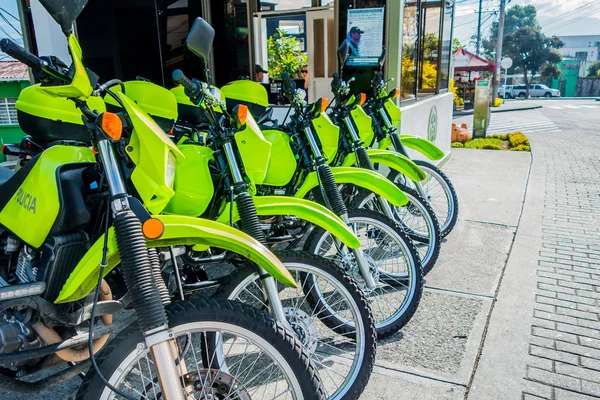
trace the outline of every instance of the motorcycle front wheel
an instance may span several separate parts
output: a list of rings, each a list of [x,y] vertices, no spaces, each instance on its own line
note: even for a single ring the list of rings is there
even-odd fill
[[[326,398],[317,371],[298,339],[266,313],[243,304],[225,300],[200,298],[189,301],[176,302],[167,307],[170,331],[176,339],[179,356],[178,366],[182,380],[171,384],[180,384],[187,398],[202,399],[215,399],[288,398],[308,400]],[[152,357],[136,324],[132,323],[115,337],[96,357],[99,368],[105,378],[116,388],[133,398],[158,400],[163,398],[155,371]],[[105,400],[121,398],[105,386],[92,368],[86,375],[77,393],[77,400]],[[219,335],[222,339],[218,349],[208,345],[208,337]],[[217,352],[226,360],[227,368],[216,367]]]

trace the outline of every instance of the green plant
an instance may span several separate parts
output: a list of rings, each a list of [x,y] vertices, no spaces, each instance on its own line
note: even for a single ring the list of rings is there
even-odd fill
[[[510,143],[510,147],[512,148],[517,147],[521,145],[529,146],[529,142],[527,138],[523,133],[518,132],[509,135],[508,139]]]
[[[596,62],[591,65],[590,65],[588,69],[588,73],[587,77],[595,78],[599,78],[600,76],[600,62]]]
[[[508,138],[509,134],[494,134],[496,135],[491,135],[487,137],[490,138],[495,138],[499,139],[503,141],[508,141]]]
[[[502,140],[494,138],[477,138],[479,139],[474,139],[466,142],[464,146],[465,148],[474,149],[489,149],[500,150],[502,149],[501,144],[502,144]]]
[[[518,145],[518,146],[510,148],[510,151],[520,151],[527,152],[531,151],[530,146],[528,145]]]
[[[502,147],[499,145],[492,143],[484,143],[481,148],[483,149],[494,150],[502,150]]]
[[[465,147],[463,143],[457,142],[453,142],[455,143],[451,143],[451,148],[463,148]]]
[[[301,52],[300,46],[296,38],[292,36],[288,36],[285,31],[278,28],[277,33],[268,38],[267,44],[268,64],[268,73],[271,78],[280,77],[282,73],[286,72],[294,77],[299,78],[302,66],[307,64],[307,56]]]

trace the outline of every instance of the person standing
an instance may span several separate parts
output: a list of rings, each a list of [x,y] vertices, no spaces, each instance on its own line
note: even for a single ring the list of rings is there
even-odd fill
[[[268,71],[264,70],[261,65],[256,64],[255,67],[255,81],[261,83],[263,82],[264,77],[264,73],[268,73]]]

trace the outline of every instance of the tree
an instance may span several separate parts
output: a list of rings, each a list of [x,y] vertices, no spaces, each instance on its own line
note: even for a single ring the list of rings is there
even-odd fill
[[[597,63],[593,63],[588,69],[588,73],[587,77],[598,78],[600,78],[600,62],[595,62]]]
[[[287,35],[285,31],[277,28],[277,33],[270,37],[267,42],[268,66],[268,70],[269,76],[273,78],[280,77],[282,73],[286,72],[294,77],[298,77],[302,67],[307,64],[307,56],[301,52],[300,46],[295,37]]]
[[[458,38],[453,38],[452,41],[452,53],[454,53],[460,49],[462,49],[466,48],[466,45],[462,44],[459,40]]]
[[[542,68],[541,72],[541,76],[543,80],[554,79],[559,79],[562,74],[562,72],[556,65],[552,64],[547,64]]]
[[[526,96],[529,97],[529,88],[531,81],[527,78],[530,72],[532,76],[541,71],[542,67],[548,64],[556,64],[562,60],[562,56],[556,50],[565,44],[555,36],[548,37],[543,34],[537,20],[535,7],[530,5],[522,7],[517,5],[508,10],[506,15],[504,32],[503,55],[513,58],[514,67],[520,67],[524,76],[524,80],[526,87]],[[489,58],[495,48],[498,30],[494,25],[489,39],[484,41],[484,47]]]

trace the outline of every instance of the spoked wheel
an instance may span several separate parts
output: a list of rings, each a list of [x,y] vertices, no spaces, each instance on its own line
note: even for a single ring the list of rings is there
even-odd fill
[[[422,272],[419,257],[409,238],[396,223],[383,215],[373,211],[363,209],[349,211],[350,226],[361,242],[361,248],[370,266],[370,271],[377,284],[376,288],[368,288],[359,270],[353,252],[339,242],[332,234],[316,226],[306,242],[306,249],[312,253],[331,259],[357,281],[369,300],[374,315],[378,338],[386,337],[396,332],[404,326],[416,312],[422,293]]]
[[[210,299],[197,299],[173,304],[167,308],[170,331],[176,339],[179,358],[178,366],[181,378],[180,383],[187,399],[241,400],[258,398],[323,399],[323,390],[315,367],[297,339],[265,313],[246,305],[224,300]],[[163,399],[155,372],[153,359],[136,324],[132,323],[115,337],[97,358],[98,365],[105,378],[114,386],[132,398],[141,399]],[[103,384],[92,368],[86,375],[78,391],[77,399],[113,399],[120,398]],[[222,338],[218,350],[226,362],[227,369],[215,367],[216,350],[207,345],[207,337],[218,335]]]
[[[436,215],[441,229],[441,234],[442,238],[446,236],[452,231],[456,224],[459,210],[459,204],[456,192],[450,180],[441,169],[429,162],[420,160],[412,160],[426,173],[427,177],[420,183],[429,203]],[[407,179],[393,170],[388,177],[390,180],[412,188],[416,189],[415,183]]]
[[[303,252],[286,252],[276,253],[298,283],[298,288],[290,288],[278,283],[279,295],[289,324],[306,349],[316,366],[329,399],[358,399],[367,384],[375,360],[376,344],[375,326],[367,300],[354,282],[346,275],[328,260]],[[239,301],[265,310],[269,309],[259,274],[253,266],[248,265],[237,270],[220,287],[217,296]],[[316,291],[323,295],[323,301],[312,301],[319,296],[309,296]]]
[[[433,267],[439,256],[441,245],[441,237],[440,226],[437,220],[435,213],[427,201],[422,198],[415,190],[400,184],[396,183],[409,199],[409,201],[405,206],[399,207],[393,207],[395,219],[412,241],[419,255],[422,265],[423,275],[427,275]],[[363,190],[355,200],[356,207],[370,209],[381,213],[383,211],[377,197],[374,193]]]

